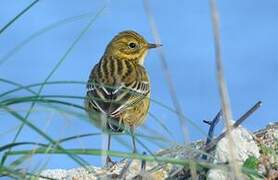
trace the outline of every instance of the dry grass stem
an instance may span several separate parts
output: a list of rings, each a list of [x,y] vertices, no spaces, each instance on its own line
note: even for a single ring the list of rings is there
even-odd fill
[[[216,0],[210,0],[211,15],[212,19],[213,27],[214,38],[215,52],[216,70],[218,82],[218,86],[221,99],[221,105],[225,122],[225,126],[227,130],[227,135],[230,147],[229,149],[230,151],[229,163],[230,163],[232,174],[234,177],[231,178],[235,179],[240,179],[241,176],[240,167],[235,158],[235,152],[233,148],[234,146],[235,145],[231,134],[232,120],[233,119],[232,114],[228,92],[226,85],[226,83],[224,77],[224,73],[221,54],[221,45],[220,36],[219,15],[218,13]]]
[[[175,109],[178,115],[179,120],[182,130],[185,144],[188,145],[190,141],[189,132],[186,124],[186,120],[184,115],[178,98],[176,92],[172,78],[163,50],[163,48],[159,48],[158,51],[162,69],[168,86],[171,98]],[[160,38],[156,24],[152,14],[148,0],[144,0],[144,7],[145,11],[151,30],[153,36],[156,44],[161,44]],[[190,163],[191,174],[192,174],[193,179],[196,179],[196,168],[194,164]]]

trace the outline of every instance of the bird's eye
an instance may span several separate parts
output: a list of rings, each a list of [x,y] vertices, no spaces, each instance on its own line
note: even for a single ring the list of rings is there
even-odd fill
[[[131,48],[135,48],[136,47],[136,43],[132,42],[128,44],[128,47]]]

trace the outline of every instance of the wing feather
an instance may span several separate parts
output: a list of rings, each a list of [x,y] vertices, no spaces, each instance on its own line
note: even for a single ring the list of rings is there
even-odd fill
[[[108,78],[112,78],[116,79],[118,83],[108,83],[102,78],[100,78],[98,73],[100,72],[98,68],[101,68],[100,63],[95,66],[92,72],[89,80],[87,86],[87,96],[90,97],[94,109],[100,112],[104,113],[109,116],[114,117],[116,116],[130,106],[140,101],[146,97],[150,92],[150,86],[146,72],[142,66],[138,66],[140,72],[134,76],[128,76],[128,81],[126,80],[125,73],[113,75],[108,73]],[[124,67],[134,67],[129,64]],[[132,70],[127,70],[125,71],[129,72]],[[105,73],[102,77],[106,75]]]

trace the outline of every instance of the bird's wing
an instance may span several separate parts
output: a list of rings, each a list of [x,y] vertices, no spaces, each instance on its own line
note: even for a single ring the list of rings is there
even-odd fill
[[[127,108],[134,105],[142,100],[150,93],[149,82],[147,81],[134,81],[132,84],[128,85],[123,85],[116,89],[116,94],[115,102],[119,102],[119,105],[114,106],[115,109],[114,110],[111,114],[113,117]]]
[[[150,86],[149,82],[148,77],[143,67],[138,67],[132,70],[125,69],[131,73],[128,77],[125,72],[112,74],[111,75],[119,83],[110,83],[105,80],[101,74],[102,78],[100,78],[100,71],[101,65],[99,64],[95,66],[92,72],[89,80],[87,86],[87,97],[90,97],[89,101],[95,110],[113,117],[117,116],[121,112],[127,108],[137,103],[146,97],[150,92]],[[124,66],[129,67],[130,65]]]

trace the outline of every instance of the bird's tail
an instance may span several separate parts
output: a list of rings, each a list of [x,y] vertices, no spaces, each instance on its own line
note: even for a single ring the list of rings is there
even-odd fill
[[[118,119],[112,118],[114,119],[110,118],[112,119],[108,119],[110,120],[106,122],[107,129],[111,130],[113,132],[123,132],[125,129],[124,124]]]

